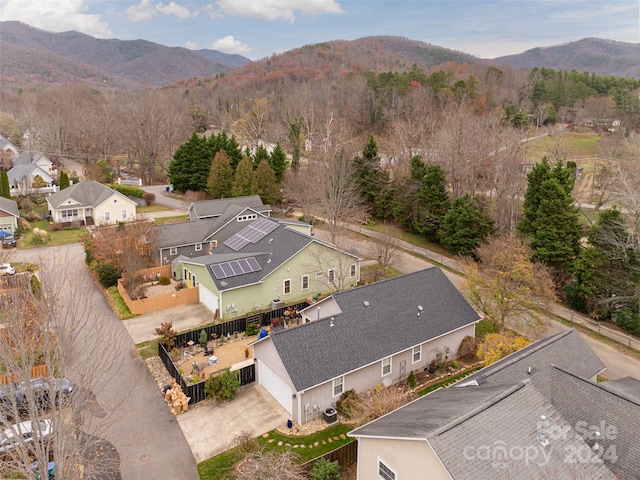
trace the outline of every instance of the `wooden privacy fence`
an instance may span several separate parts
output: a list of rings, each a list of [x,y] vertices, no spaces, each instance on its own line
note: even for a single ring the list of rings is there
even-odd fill
[[[31,370],[31,378],[39,378],[48,376],[48,372],[47,365],[43,365],[33,366]],[[9,374],[0,374],[0,384],[14,383],[20,380],[14,372]]]
[[[163,276],[171,278],[172,272],[171,265],[164,265],[149,268],[125,274],[125,279],[133,277],[141,277],[147,281],[151,281]]]
[[[142,314],[149,313],[191,303],[197,303],[199,300],[199,288],[183,288],[174,292],[154,296],[135,300],[131,299],[125,287],[125,282],[120,278],[117,283],[118,291],[132,314]]]
[[[305,470],[310,471],[314,463],[322,457],[331,462],[337,461],[341,468],[351,465],[357,462],[357,449],[358,443],[356,439],[334,450],[307,462],[302,465]]]

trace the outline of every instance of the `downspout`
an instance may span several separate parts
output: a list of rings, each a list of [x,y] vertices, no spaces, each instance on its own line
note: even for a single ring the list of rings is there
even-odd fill
[[[301,423],[302,417],[302,396],[304,393],[304,391],[300,391],[302,392],[298,392],[297,397],[298,402],[297,421],[298,425],[302,425],[302,421]]]

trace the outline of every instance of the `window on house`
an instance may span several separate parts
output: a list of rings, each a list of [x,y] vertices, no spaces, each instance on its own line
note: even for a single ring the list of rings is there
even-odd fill
[[[396,480],[396,472],[383,461],[378,457],[378,477],[384,480]]]
[[[237,217],[237,221],[240,222],[246,221],[253,220],[257,219],[257,214],[250,214],[248,215],[242,215]]]
[[[416,363],[420,361],[421,359],[421,345],[420,345],[413,347],[412,359],[412,363]]]
[[[344,376],[340,376],[342,377],[335,378],[333,381],[333,396],[335,397],[341,395],[344,391]]]
[[[217,240],[213,240],[209,242],[209,246],[211,250],[212,249],[217,248],[218,244]]]
[[[193,287],[197,287],[198,286],[197,282],[196,275],[192,275],[192,281]]]
[[[328,281],[330,282],[334,282],[335,280],[335,273],[334,269],[329,269],[328,272]]]
[[[110,221],[110,212],[108,211],[106,212],[105,213],[105,221]]]
[[[350,269],[350,277],[353,278],[356,276],[356,264],[351,264]]]
[[[302,278],[302,284],[301,286],[302,290],[305,290],[309,288],[309,275],[303,275]]]
[[[170,255],[177,255],[177,247],[170,247]]]
[[[287,295],[291,293],[291,281],[290,279],[286,279],[283,283],[283,292],[286,296]]]
[[[382,376],[385,376],[390,374],[392,370],[392,357],[387,357],[382,360]]]
[[[202,244],[200,243],[196,244],[195,245],[195,251],[201,251],[202,249]]]
[[[315,274],[316,277],[322,277],[324,274],[324,272],[322,271],[317,271]]]
[[[127,219],[127,210],[125,209],[123,209],[121,213],[122,213],[122,219]]]

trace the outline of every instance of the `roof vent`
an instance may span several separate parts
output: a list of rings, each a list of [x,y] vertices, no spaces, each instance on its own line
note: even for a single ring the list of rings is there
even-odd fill
[[[363,303],[364,307],[368,307],[370,306],[369,302],[365,300]]]
[[[597,452],[598,452],[600,448],[599,443],[600,436],[600,432],[596,431],[594,435],[594,438],[595,442],[592,447],[592,451]]]
[[[527,372],[530,376],[532,373],[532,368],[529,366],[527,370]]]
[[[334,317],[331,317],[330,324],[329,326],[332,327],[334,326]]]
[[[271,263],[271,258],[272,254],[270,251],[269,255],[269,259],[268,257],[267,263]]]
[[[269,245],[270,244],[273,242],[273,238],[270,238],[268,241]]]
[[[543,447],[547,447],[549,445],[549,441],[546,437],[547,430],[548,426],[547,418],[543,415],[541,415],[538,427],[539,432],[539,436],[541,444]]]
[[[422,306],[420,305],[419,304],[417,308],[418,312],[418,317],[420,317],[421,316],[421,312],[424,310]]]

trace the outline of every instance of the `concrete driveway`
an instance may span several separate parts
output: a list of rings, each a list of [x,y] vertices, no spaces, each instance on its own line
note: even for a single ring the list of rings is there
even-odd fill
[[[187,412],[181,414],[176,417],[189,446],[197,463],[228,450],[236,436],[244,432],[250,433],[252,437],[257,437],[278,427],[286,424],[290,414],[263,388],[255,382],[242,388],[232,402],[218,402],[197,406]]]
[[[192,329],[205,324],[212,323],[214,319],[214,313],[201,303],[193,303],[146,314],[122,321],[127,329],[135,344],[150,340],[158,337],[154,329],[165,322],[172,322],[174,330],[181,332]]]

